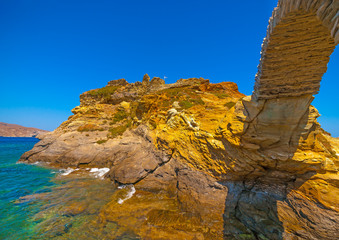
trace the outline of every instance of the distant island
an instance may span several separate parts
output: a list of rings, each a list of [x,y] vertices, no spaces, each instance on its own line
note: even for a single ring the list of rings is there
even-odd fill
[[[35,137],[39,134],[48,132],[48,131],[30,127],[26,127],[19,125],[15,124],[11,124],[2,122],[0,122],[0,137]]]

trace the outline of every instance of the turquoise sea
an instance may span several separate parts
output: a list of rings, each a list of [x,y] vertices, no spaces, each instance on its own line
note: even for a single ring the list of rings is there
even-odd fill
[[[30,206],[29,202],[18,204],[16,202],[20,197],[49,190],[54,184],[51,180],[55,174],[53,170],[44,168],[38,166],[22,164],[17,164],[16,162],[24,152],[30,150],[38,140],[34,138],[9,138],[1,137],[0,140],[0,230],[0,239],[22,239],[29,238],[33,233],[32,222],[28,221],[29,218],[33,216],[38,211],[38,207],[34,207]]]
[[[61,170],[43,167],[36,164],[29,165],[17,162],[21,155],[25,152],[31,149],[38,140],[34,138],[8,138],[0,137],[0,239],[12,240],[15,239],[46,239],[141,239],[131,231],[122,231],[117,223],[111,222],[102,225],[99,216],[102,209],[111,199],[112,194],[116,191],[115,186],[108,180],[96,177],[90,174],[79,174],[81,173],[67,175],[67,169]]]

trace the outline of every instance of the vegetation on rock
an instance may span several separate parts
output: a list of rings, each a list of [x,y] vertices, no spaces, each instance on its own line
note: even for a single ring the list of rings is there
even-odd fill
[[[95,143],[101,144],[105,143],[109,140],[107,139],[102,139],[100,140],[99,140]]]
[[[280,0],[272,15],[262,47],[262,54],[253,95],[246,97],[238,91],[236,84],[227,82],[215,84],[201,78],[179,79],[176,83],[166,85],[163,79],[157,77],[151,78],[146,74],[141,82],[130,84],[124,79],[110,81],[106,87],[84,93],[80,96],[81,105],[71,111],[75,113],[55,131],[46,135],[33,149],[22,156],[21,160],[27,162],[45,161],[60,166],[97,166],[110,167],[108,177],[115,182],[121,184],[121,188],[113,194],[111,202],[102,209],[98,222],[104,227],[113,222],[118,222],[127,229],[131,229],[142,239],[332,239],[339,235],[339,140],[333,138],[320,127],[317,110],[311,105],[313,94],[317,93],[331,53],[339,42],[338,15],[338,1],[284,1]],[[80,133],[85,131],[91,131],[85,139]],[[136,191],[128,192],[126,186]],[[74,212],[82,212],[81,207]]]
[[[131,126],[129,121],[128,123],[114,127],[112,127],[109,129],[109,133],[108,137],[110,138],[114,138],[121,135]]]
[[[84,124],[86,125],[79,126],[77,129],[78,132],[82,132],[97,131],[103,131],[104,129],[95,124]]]
[[[46,159],[56,165],[82,167],[100,166],[112,168],[108,177],[119,184],[134,184],[139,197],[132,197],[120,205],[117,201],[126,193],[126,189],[119,189],[101,212],[100,218],[103,223],[114,221],[119,221],[140,236],[146,238],[150,236],[168,239],[174,234],[177,239],[221,239],[228,234],[246,239],[255,239],[257,235],[262,239],[279,239],[278,235],[284,232],[282,224],[274,219],[285,219],[284,224],[292,232],[296,232],[294,219],[298,219],[300,225],[311,231],[326,222],[336,218],[338,189],[337,182],[339,144],[321,129],[316,121],[317,113],[313,106],[309,107],[308,114],[299,116],[299,111],[296,107],[294,115],[281,122],[277,121],[280,125],[266,124],[266,119],[271,119],[271,111],[282,112],[281,108],[286,109],[290,102],[281,99],[278,105],[274,102],[266,101],[253,105],[249,98],[238,92],[236,84],[228,82],[213,84],[204,79],[180,79],[177,83],[165,85],[160,78],[150,82],[146,76],[144,83],[127,84],[125,80],[110,81],[110,86],[87,92],[81,95],[81,105],[71,110],[74,114],[55,131],[44,139],[31,151],[22,157],[25,161],[33,162],[42,159]],[[309,227],[307,218],[313,216],[312,211],[318,211],[318,205],[330,209]],[[294,215],[302,204],[307,204],[311,208],[306,217]],[[287,146],[283,145],[284,138],[276,140],[272,134],[276,131],[281,131],[281,136],[292,134]],[[264,219],[266,228],[250,221],[252,216],[259,216]],[[269,134],[261,130],[260,120],[270,128]],[[298,101],[308,103],[310,97],[306,96]],[[300,205],[294,206],[287,205],[291,202],[301,201]],[[63,146],[56,156],[54,149]],[[86,138],[81,136],[81,132],[88,132]],[[255,137],[261,135],[259,143]],[[283,162],[278,159],[286,156]],[[297,115],[300,119],[293,122]],[[58,161],[61,155],[64,161]],[[284,149],[285,155],[279,150]]]
[[[111,95],[114,94],[119,87],[120,86],[108,86],[98,89],[89,91],[86,93],[92,96],[98,97],[106,99],[110,98]]]
[[[126,119],[128,116],[125,110],[121,109],[119,109],[115,114],[113,117],[113,119],[111,123],[112,124],[114,124]]]

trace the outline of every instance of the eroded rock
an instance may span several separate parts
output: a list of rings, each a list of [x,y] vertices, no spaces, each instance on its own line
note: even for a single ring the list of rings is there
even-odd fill
[[[56,130],[43,136],[33,149],[22,156],[21,161],[30,162],[43,161],[55,166],[84,168],[93,167],[106,167],[111,170],[105,176],[118,184],[134,184],[137,197],[140,192],[148,199],[152,196],[153,202],[159,195],[177,203],[175,211],[163,211],[161,205],[140,211],[155,225],[155,219],[179,218],[177,210],[186,214],[182,221],[194,221],[203,237],[217,239],[225,237],[240,239],[249,238],[273,239],[292,238],[299,235],[309,239],[321,237],[327,239],[336,232],[330,222],[338,222],[337,214],[338,210],[336,194],[338,187],[338,142],[321,129],[316,120],[319,115],[315,108],[310,105],[313,97],[308,95],[300,98],[287,98],[256,101],[239,93],[235,84],[229,83],[210,84],[206,79],[193,79],[179,80],[176,84],[164,85],[162,81],[150,88],[144,84],[112,84],[114,92],[107,95],[100,95],[105,89],[82,95],[83,99],[80,106],[72,110],[74,114]],[[177,227],[179,223],[173,221],[161,224],[161,235],[168,235],[167,224]],[[101,217],[111,219],[119,215],[112,207]],[[134,195],[123,203],[126,207],[135,202]],[[305,212],[299,213],[305,205],[309,206]],[[185,224],[188,232],[193,230]],[[142,228],[136,232],[143,234]],[[319,228],[319,232],[312,230]]]
[[[73,115],[52,133],[46,134],[32,150],[24,154],[20,160],[26,162],[43,161],[56,166],[97,167],[108,167],[111,171],[105,176],[120,184],[135,184],[135,194],[121,204],[119,194],[127,195],[125,188],[115,194],[100,215],[103,224],[120,220],[126,226],[147,239],[170,239],[173,235],[178,239],[329,239],[339,235],[337,226],[339,222],[338,199],[339,141],[322,130],[316,119],[320,115],[312,105],[313,94],[317,93],[322,75],[326,70],[329,55],[339,41],[337,1],[280,0],[270,20],[268,31],[262,47],[262,54],[253,95],[247,97],[239,92],[235,83],[224,83],[212,84],[201,78],[180,79],[176,83],[166,85],[164,79],[145,75],[142,82],[130,84],[123,79],[112,81],[106,87],[85,92],[80,98],[81,105],[72,110]]]

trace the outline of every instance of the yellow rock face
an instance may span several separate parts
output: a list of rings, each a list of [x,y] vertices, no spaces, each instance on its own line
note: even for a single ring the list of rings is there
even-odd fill
[[[121,184],[135,184],[136,193],[121,205],[118,200],[125,194],[122,188],[112,196],[112,201],[102,209],[100,216],[103,225],[113,222],[119,222],[123,229],[130,229],[146,239],[169,239],[175,235],[177,239],[223,239],[226,233],[246,239],[255,239],[254,232],[261,238],[277,239],[288,238],[297,234],[326,236],[336,234],[330,231],[332,219],[339,219],[339,183],[338,170],[339,140],[331,137],[321,129],[316,119],[319,115],[311,104],[313,97],[309,95],[297,98],[275,99],[255,101],[239,93],[234,83],[211,84],[205,79],[181,79],[176,84],[164,85],[160,78],[153,81],[130,84],[119,80],[102,89],[92,90],[81,95],[81,105],[71,110],[74,114],[51,134],[47,134],[33,150],[23,155],[23,161],[33,162],[39,160],[50,162],[54,165],[84,167],[91,166],[110,167],[109,177]],[[83,211],[82,206],[72,206],[66,211],[71,214]]]

